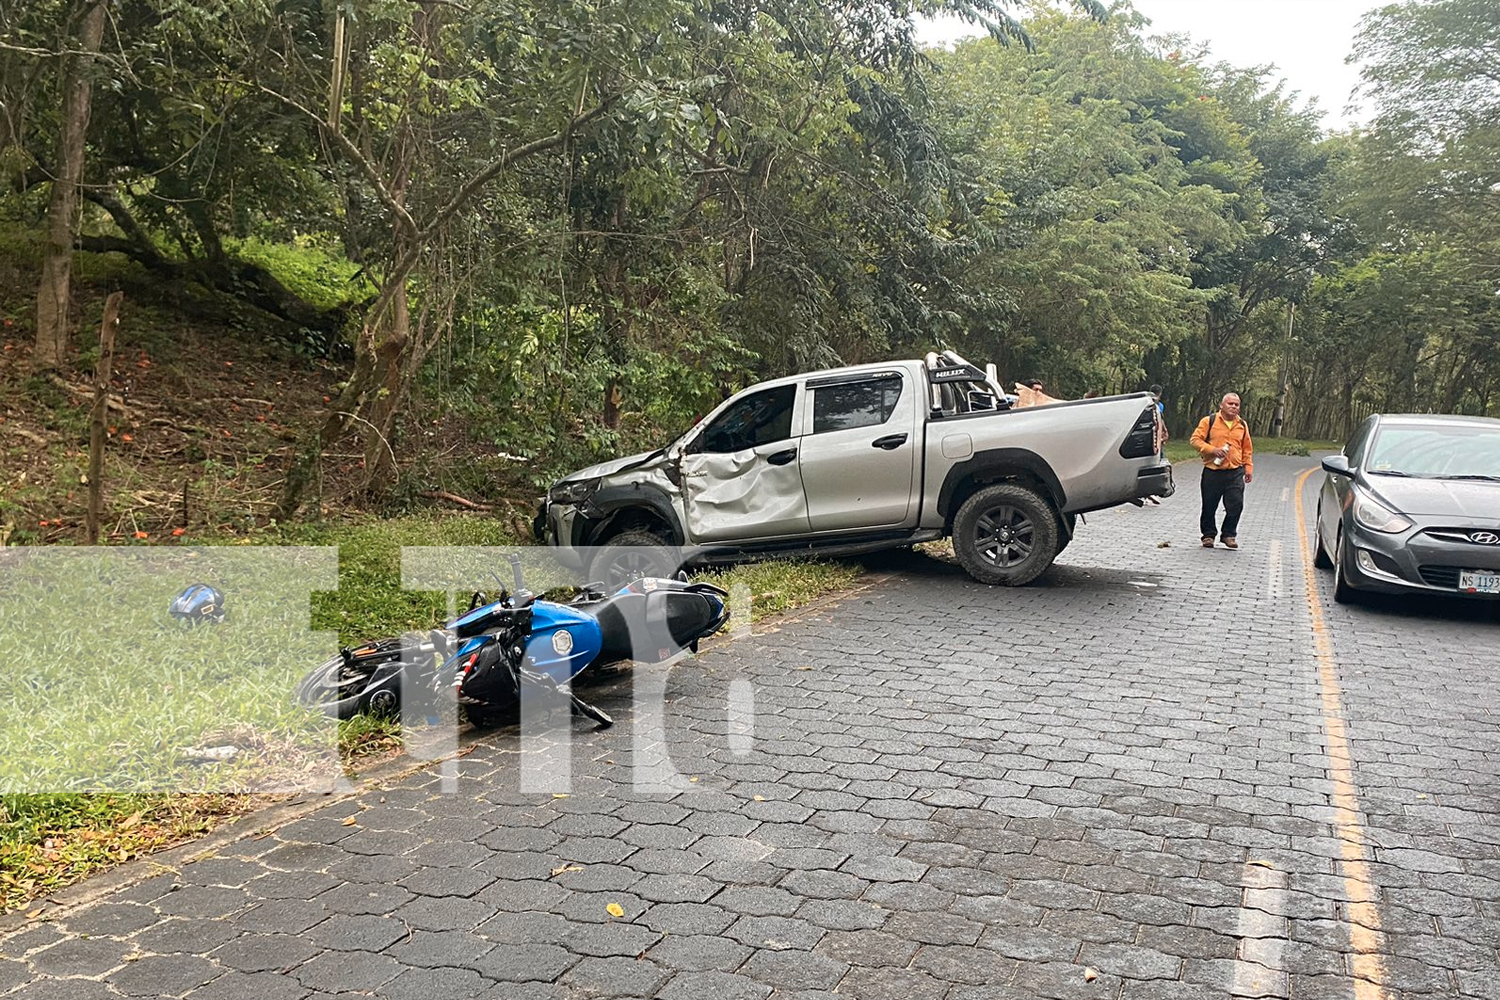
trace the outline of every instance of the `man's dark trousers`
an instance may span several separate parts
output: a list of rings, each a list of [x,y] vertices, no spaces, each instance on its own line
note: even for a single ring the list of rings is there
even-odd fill
[[[1217,535],[1222,538],[1236,538],[1238,523],[1242,512],[1245,484],[1243,468],[1221,470],[1205,466],[1201,481],[1202,506],[1200,518],[1200,532],[1203,537],[1213,538]],[[1226,515],[1220,532],[1215,524],[1218,507],[1222,500]]]

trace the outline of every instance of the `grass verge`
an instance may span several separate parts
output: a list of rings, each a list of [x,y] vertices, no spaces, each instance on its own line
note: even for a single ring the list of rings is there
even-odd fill
[[[741,564],[716,573],[701,575],[695,578],[714,584],[732,592],[738,587],[748,588],[751,599],[751,622],[757,622],[805,604],[821,596],[848,588],[863,571],[858,564],[815,561],[773,561]]]
[[[60,794],[56,795],[0,795],[0,912],[22,909],[50,893],[137,856],[146,855],[207,834],[223,821],[248,812],[264,803],[263,797],[242,795]]]

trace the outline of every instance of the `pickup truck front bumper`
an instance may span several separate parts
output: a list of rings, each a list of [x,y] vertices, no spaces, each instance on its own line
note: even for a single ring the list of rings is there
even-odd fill
[[[585,572],[585,556],[573,543],[573,526],[578,510],[572,505],[552,503],[544,498],[538,508],[532,523],[533,536],[538,544],[549,547],[551,555],[566,569],[581,574]]]
[[[1168,464],[1144,468],[1139,471],[1135,493],[1135,498],[1158,497],[1169,497],[1176,491],[1172,473],[1172,465]]]

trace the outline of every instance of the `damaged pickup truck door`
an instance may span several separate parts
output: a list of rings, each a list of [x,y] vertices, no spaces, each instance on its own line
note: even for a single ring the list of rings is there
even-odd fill
[[[733,401],[686,444],[679,461],[687,534],[692,542],[716,542],[802,533],[809,529],[807,505],[798,459],[800,438],[792,434],[798,399],[798,385],[788,384],[755,391]]]

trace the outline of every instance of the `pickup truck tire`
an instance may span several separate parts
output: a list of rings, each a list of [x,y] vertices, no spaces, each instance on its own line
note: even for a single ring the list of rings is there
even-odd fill
[[[588,572],[589,580],[603,582],[606,592],[612,592],[625,585],[643,577],[672,577],[679,569],[679,559],[664,539],[649,531],[636,529],[623,532],[610,538],[606,544],[596,552],[589,564]]]
[[[1031,582],[1051,565],[1059,550],[1057,514],[1046,500],[1028,488],[1010,483],[1000,483],[983,488],[968,498],[960,508],[954,522],[953,546],[960,563],[970,576],[981,583],[1017,586]]]

